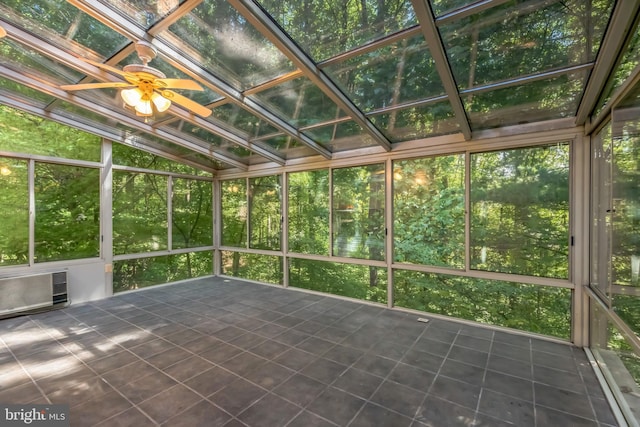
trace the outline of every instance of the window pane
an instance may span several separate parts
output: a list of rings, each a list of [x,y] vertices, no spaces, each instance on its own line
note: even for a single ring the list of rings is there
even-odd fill
[[[222,274],[246,279],[275,284],[283,285],[282,257],[226,251],[221,251],[221,260],[222,264],[221,268]]]
[[[250,248],[279,250],[281,246],[282,217],[281,208],[281,175],[252,178],[249,181],[250,189],[249,193],[250,213],[250,225],[251,229],[250,240]]]
[[[384,260],[385,218],[384,206],[385,182],[385,169],[384,164],[377,164],[368,166],[338,169],[333,170],[333,232],[332,251],[334,256],[350,257],[377,260]]]
[[[35,203],[36,209],[35,232],[35,262],[39,262],[96,257],[100,256],[100,171],[96,169],[41,163],[35,163]]]
[[[119,261],[114,261],[113,278],[113,291],[118,292],[125,291],[192,278],[213,275],[212,251],[199,252]]]
[[[222,234],[221,245],[226,246],[247,247],[247,215],[246,180],[244,179],[222,181],[222,199],[221,203],[222,207]]]
[[[204,246],[209,246],[213,244],[212,236],[213,230],[212,201],[212,183],[208,181],[174,178],[172,190],[172,244],[174,249]]]
[[[114,143],[112,147],[112,152],[113,164],[153,170],[157,170],[197,176],[212,176],[209,172],[202,171],[194,167],[169,160],[135,148],[122,144]]]
[[[288,201],[289,251],[303,253],[325,255],[329,255],[329,170],[318,170],[289,174]]]
[[[2,208],[0,212],[0,266],[27,264],[29,260],[29,209],[28,170],[26,161],[7,158],[0,158],[0,204]]]
[[[92,161],[100,161],[101,155],[101,138],[58,123],[7,107],[0,105],[0,151],[8,151],[22,153],[37,154],[45,156],[59,157]]]
[[[473,154],[471,158],[471,217],[470,221],[471,255],[471,265],[473,269],[547,277],[568,278],[569,202],[569,145],[565,143],[548,146]]]
[[[490,324],[507,327],[569,339],[571,320],[571,290],[568,289],[464,277],[458,277],[410,271],[395,270],[394,275],[394,305],[407,308],[435,313]]]
[[[159,175],[118,171],[114,171],[113,176],[113,240],[114,254],[125,254],[164,250],[168,250],[167,235],[167,178]]]
[[[464,268],[465,246],[465,172],[464,155],[445,156],[394,162],[394,261],[460,268]]]
[[[289,270],[289,280],[290,286],[354,298],[383,303],[387,303],[387,270],[383,268],[358,265],[298,259],[291,259]]]

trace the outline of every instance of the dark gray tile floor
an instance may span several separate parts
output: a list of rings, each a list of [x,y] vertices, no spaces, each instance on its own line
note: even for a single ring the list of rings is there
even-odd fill
[[[68,403],[73,426],[253,426],[257,427],[370,426],[496,426],[607,426],[617,424],[582,349],[520,335],[436,319],[422,324],[414,314],[292,290],[220,278],[208,278],[186,283],[154,288],[46,313],[0,321],[0,403]]]

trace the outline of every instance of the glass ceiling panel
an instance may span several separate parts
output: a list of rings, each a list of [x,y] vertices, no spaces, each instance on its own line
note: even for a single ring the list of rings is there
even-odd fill
[[[349,59],[344,62],[323,68],[362,111],[367,112],[376,109],[388,107],[407,102],[431,97],[444,94],[444,89],[423,35],[419,35],[410,39],[406,39],[360,56]]]
[[[213,109],[212,117],[228,124],[232,128],[239,129],[247,134],[251,138],[256,138],[265,135],[273,134],[279,132],[276,128],[235,104],[228,103]]]
[[[370,115],[370,119],[392,143],[397,143],[412,140],[454,133],[459,131],[459,125],[451,106],[447,100],[433,104],[393,111],[383,114]]]
[[[286,160],[307,157],[317,155],[317,152],[306,145],[301,143],[290,137],[287,135],[281,134],[264,140],[256,141],[255,142],[266,148],[270,151],[282,157]]]
[[[221,95],[205,86],[201,84],[204,90],[202,91],[194,91],[177,89],[176,92],[194,101],[206,106],[208,104],[223,98]],[[147,65],[158,70],[165,74],[167,78],[195,80],[176,68],[175,68],[165,61],[159,55]],[[133,64],[142,64],[142,62],[138,56],[138,54],[134,52],[118,64],[115,67],[121,69],[126,65]]]
[[[19,99],[30,104],[38,104],[43,107],[47,105],[56,98],[45,94],[41,92],[10,80],[0,77],[0,93],[2,97]]]
[[[129,42],[126,38],[68,3],[57,0],[3,0],[0,6],[0,14],[17,26],[29,31],[45,40],[66,50],[86,55],[85,47],[103,57],[109,57],[118,51]]]
[[[378,145],[368,134],[364,132],[361,126],[350,119],[349,121],[336,123],[321,127],[306,130],[303,132],[332,152],[343,151],[359,148],[374,146]]]
[[[142,27],[148,29],[160,20],[165,17],[179,7],[186,0],[137,0],[133,1],[117,0],[102,0],[107,3],[115,10],[128,16]]]
[[[101,127],[112,133],[117,123],[116,121],[101,115],[91,110],[88,110],[66,101],[58,100],[54,105],[53,111],[60,114],[81,122]]]
[[[204,1],[189,13],[170,27],[171,31],[186,43],[182,50],[204,68],[241,91],[265,82],[295,69],[292,63],[269,41],[265,38],[227,2],[223,0]],[[167,32],[159,34],[161,38]]]
[[[343,52],[415,25],[418,23],[410,0],[372,0],[350,1],[305,1],[303,5],[299,0],[260,0],[260,4],[287,33],[316,61],[322,61]]]
[[[561,118],[575,115],[581,95],[587,80],[588,71],[582,71],[553,78],[531,82],[523,85],[503,88],[498,90],[471,95],[462,95],[462,99],[467,110],[473,131],[478,130]]]
[[[635,34],[627,47],[619,64],[613,76],[607,84],[603,94],[598,103],[598,107],[594,115],[598,115],[610,100],[613,94],[624,82],[631,74],[636,67],[640,64],[640,25],[638,25]]]
[[[296,79],[287,81],[282,84],[258,93],[254,95],[261,101],[264,106],[286,121],[297,127],[309,126],[317,123],[334,120],[345,115],[336,104],[306,77],[301,77]]]
[[[440,28],[445,48],[456,80],[460,88],[470,88],[517,77],[594,61],[610,16],[613,0],[591,1],[574,0],[538,2],[515,0],[454,22]]]
[[[475,2],[477,0],[431,0],[430,2],[436,18],[447,13],[468,5]]]
[[[65,84],[74,83],[84,76],[76,71],[46,57],[20,43],[8,38],[4,38],[0,43],[0,53],[1,59],[0,63],[22,74],[42,79],[53,84]]]

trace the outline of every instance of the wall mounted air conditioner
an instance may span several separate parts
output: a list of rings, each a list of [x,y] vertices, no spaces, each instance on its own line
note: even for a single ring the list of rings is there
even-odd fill
[[[66,271],[52,272],[21,276],[0,278],[0,317],[5,317],[34,310],[50,308],[58,304],[65,303],[68,301],[67,288],[67,275]]]

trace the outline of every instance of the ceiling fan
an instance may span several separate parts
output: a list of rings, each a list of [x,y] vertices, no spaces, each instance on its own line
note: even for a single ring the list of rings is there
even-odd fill
[[[122,70],[102,63],[82,58],[85,62],[123,77],[126,82],[112,82],[63,85],[59,88],[68,91],[105,88],[122,88],[120,94],[126,105],[134,109],[138,116],[147,117],[153,116],[155,110],[162,112],[166,111],[173,102],[200,116],[207,117],[213,112],[200,104],[171,90],[176,89],[195,90],[202,91],[203,89],[197,82],[186,79],[180,79],[166,78],[165,74],[158,70],[146,64],[157,56],[155,48],[150,44],[144,41],[138,41],[135,47],[139,57],[143,64],[135,64],[125,65]]]

